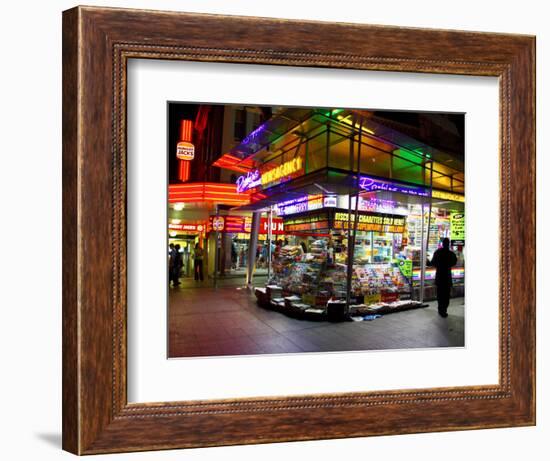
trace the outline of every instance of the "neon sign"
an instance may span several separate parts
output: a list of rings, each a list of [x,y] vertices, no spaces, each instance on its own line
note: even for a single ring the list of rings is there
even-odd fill
[[[363,213],[358,216],[358,221],[356,226],[357,230],[364,231],[369,231],[395,233],[403,233],[405,228],[405,217],[397,215],[374,213],[366,212],[368,213]],[[355,216],[346,212],[336,212],[334,216],[334,229],[349,229],[355,227]]]
[[[298,213],[314,209],[319,208],[316,198],[319,196],[309,196],[307,195],[302,197],[278,203],[276,206],[276,211],[279,216],[281,216]]]
[[[171,230],[175,230],[193,232],[201,232],[205,230],[205,228],[203,224],[180,224],[170,223],[167,227]]]
[[[301,157],[296,157],[268,171],[262,172],[261,177],[261,182],[262,186],[264,186],[285,178],[296,173],[301,170],[303,166],[303,162]]]
[[[181,160],[190,161],[194,159],[195,152],[195,148],[193,144],[189,142],[185,141],[181,141],[177,143],[177,148],[176,157]]]
[[[271,223],[271,235],[281,235],[285,234],[285,229],[283,219],[274,217]],[[260,221],[260,234],[269,234],[269,219],[262,217]]]
[[[337,196],[325,196],[323,199],[323,207],[327,208],[328,207],[336,207],[338,199]]]
[[[320,209],[322,208],[335,207],[337,206],[337,196],[325,196],[317,194],[319,195],[308,195],[298,198],[281,202],[276,205],[277,215],[282,216]]]
[[[211,221],[212,229],[217,232],[220,232],[224,230],[225,226],[225,220],[223,216],[213,216]]]
[[[432,192],[432,197],[442,199],[459,202],[464,202],[464,195],[458,194],[456,193],[437,190],[434,189]]]
[[[236,183],[237,187],[236,192],[241,193],[247,190],[257,187],[261,185],[261,176],[259,170],[256,170],[249,172],[245,175],[239,177]]]
[[[302,170],[303,166],[303,161],[301,157],[297,157],[267,171],[261,172],[258,170],[251,171],[246,174],[239,177],[236,182],[237,192],[241,193],[247,190],[260,186],[265,186],[276,182],[282,179],[285,180],[289,179],[288,177]]]
[[[242,144],[246,144],[253,140],[254,139],[263,131],[264,127],[264,125],[261,125],[249,134],[243,139]]]
[[[195,152],[195,147],[192,142],[193,124],[192,120],[181,120],[180,123],[179,140],[176,146],[176,157],[178,160],[178,176],[181,182],[185,182],[189,180],[190,174],[190,161],[194,160]]]
[[[409,186],[383,181],[367,176],[361,176],[359,179],[359,187],[365,191],[369,192],[374,191],[382,191],[402,193],[408,195],[425,197],[429,196],[429,192],[424,187]]]

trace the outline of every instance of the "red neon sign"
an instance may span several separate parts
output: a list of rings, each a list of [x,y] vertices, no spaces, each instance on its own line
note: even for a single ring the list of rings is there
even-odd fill
[[[168,226],[169,230],[174,230],[190,232],[202,232],[206,229],[204,224],[194,224],[184,223],[176,224],[170,223]]]
[[[209,230],[230,233],[251,233],[251,218],[244,216],[210,216],[210,225]],[[272,235],[281,235],[285,234],[284,225],[282,218],[273,218],[272,225]],[[268,234],[268,218],[263,218],[262,216],[260,223],[259,233],[264,235]],[[215,226],[215,222],[217,222],[217,229]]]
[[[285,234],[283,219],[274,217],[271,224],[271,235],[281,235]],[[260,234],[268,234],[269,224],[269,219],[262,217],[260,223]]]
[[[178,178],[183,182],[188,181],[190,176],[190,166],[189,162],[194,159],[195,147],[192,143],[193,122],[190,120],[180,120],[179,142],[177,143],[176,156],[179,160],[178,171]]]

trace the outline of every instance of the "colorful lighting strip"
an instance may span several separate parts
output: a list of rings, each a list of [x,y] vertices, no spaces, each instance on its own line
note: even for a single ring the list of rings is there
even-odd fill
[[[248,173],[254,166],[254,162],[250,159],[246,160],[242,160],[239,158],[227,153],[223,155],[215,162],[211,165],[221,168],[228,169],[234,171],[244,173]]]
[[[179,160],[178,163],[179,163],[178,168],[178,177],[180,181],[185,182],[189,180],[190,174],[190,161],[183,160]]]

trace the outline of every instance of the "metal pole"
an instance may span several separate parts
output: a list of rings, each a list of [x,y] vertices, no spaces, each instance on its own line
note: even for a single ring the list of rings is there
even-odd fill
[[[359,128],[357,153],[358,157],[357,165],[356,182],[355,207],[354,225],[353,229],[352,248],[352,264],[351,268],[353,271],[353,259],[356,242],[356,238],[359,216],[358,218],[359,196],[359,188],[361,168],[361,157],[360,159],[361,152],[362,132],[362,128],[363,120],[362,120]],[[351,283],[351,276],[349,279],[349,283]],[[349,300],[347,304],[349,310]]]
[[[345,311],[348,315],[351,297],[351,290],[353,258],[354,247],[352,239],[351,226],[351,204],[352,190],[350,186],[348,189],[348,223],[347,228],[348,244],[347,267],[347,278],[346,291],[346,307]],[[349,170],[351,174],[354,170],[354,164],[353,160],[354,152],[354,138],[355,116],[352,119],[352,124],[350,141],[349,164]]]
[[[330,140],[331,126],[329,121],[326,126],[327,139],[326,140],[326,157],[325,162],[326,160],[325,167],[326,168],[330,167],[329,166],[329,156],[330,144]]]
[[[421,260],[420,272],[421,272],[419,300],[422,304],[424,300],[424,293],[425,273],[426,261],[425,256],[424,233],[424,223],[425,219],[424,212],[424,199],[422,199],[421,216],[421,252],[420,256]]]
[[[256,252],[258,240],[260,221],[260,212],[253,212],[252,218],[251,229],[248,252],[248,259],[247,268],[246,283],[248,288],[252,288],[253,277],[255,269],[256,256]]]
[[[214,273],[214,277],[213,281],[214,289],[217,289],[218,285],[218,279],[217,274],[218,276],[219,256],[219,231],[217,230],[218,226],[216,224],[215,239],[215,250]],[[215,205],[215,210],[216,216],[217,219],[219,217],[219,210],[218,205]],[[217,222],[219,221],[216,219],[216,223]]]
[[[270,206],[268,218],[268,231],[267,235],[268,241],[268,256],[267,279],[269,283],[271,272],[271,264],[272,250],[271,252],[272,246],[272,236],[273,208],[274,207]]]
[[[432,196],[433,178],[433,162],[434,161],[430,162],[430,191],[429,202],[428,223],[426,235],[425,251],[426,255],[426,257],[429,249],[430,228],[431,226],[432,200]]]
[[[429,240],[431,223],[432,203],[433,175],[433,160],[430,164],[430,189],[428,215],[428,224],[426,232],[426,238],[424,241],[424,200],[422,206],[422,248],[421,255],[422,259],[421,280],[421,286],[420,301],[423,302],[424,300],[425,271],[426,267],[426,258],[429,246]]]
[[[427,229],[426,246],[426,252],[428,252],[429,246],[430,228],[431,224],[432,202],[433,179],[433,162],[430,162],[430,187],[429,206],[428,225]]]

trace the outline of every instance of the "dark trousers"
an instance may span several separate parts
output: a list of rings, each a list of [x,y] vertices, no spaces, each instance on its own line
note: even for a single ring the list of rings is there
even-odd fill
[[[451,285],[445,284],[438,284],[437,287],[437,293],[438,311],[441,313],[447,313],[447,309],[449,305],[451,290]]]
[[[203,281],[204,280],[203,271],[203,260],[194,259],[194,279]]]
[[[178,266],[176,267],[174,267],[170,268],[170,280],[174,285],[175,286],[179,285],[179,277],[181,268]]]

